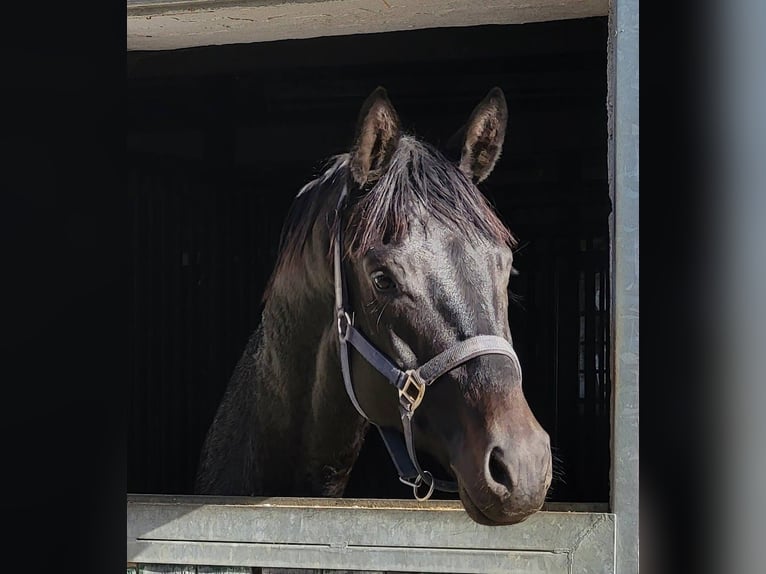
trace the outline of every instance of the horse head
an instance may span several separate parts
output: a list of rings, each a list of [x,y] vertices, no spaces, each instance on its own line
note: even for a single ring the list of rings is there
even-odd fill
[[[542,507],[552,477],[552,461],[549,436],[534,417],[523,393],[521,368],[512,349],[508,310],[509,300],[508,283],[512,269],[515,240],[476,185],[488,177],[501,153],[507,125],[507,109],[504,94],[498,87],[491,90],[451,141],[458,151],[452,158],[402,131],[398,115],[382,87],[377,89],[366,99],[359,116],[354,145],[348,157],[349,175],[348,203],[338,224],[344,229],[342,255],[353,325],[380,351],[403,370],[414,369],[472,337],[490,336],[507,340],[510,352],[478,354],[450,368],[429,385],[411,419],[414,447],[437,460],[456,483],[463,506],[476,522],[493,525],[518,523]],[[381,427],[402,429],[401,399],[376,367],[358,352],[351,352],[349,362],[355,400],[369,419]]]

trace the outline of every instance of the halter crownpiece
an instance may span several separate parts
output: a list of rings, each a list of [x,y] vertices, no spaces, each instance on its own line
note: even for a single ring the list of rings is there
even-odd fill
[[[395,465],[400,481],[413,488],[415,498],[421,501],[427,500],[436,489],[448,492],[458,492],[457,482],[437,479],[430,472],[421,470],[415,451],[411,424],[412,418],[425,397],[426,389],[444,374],[476,357],[489,354],[496,354],[508,356],[520,376],[521,370],[517,355],[509,342],[502,337],[491,335],[479,335],[456,343],[417,368],[403,371],[369,341],[353,324],[353,312],[349,312],[344,272],[342,262],[342,224],[341,215],[348,196],[348,185],[344,185],[336,209],[337,228],[334,246],[334,271],[336,310],[342,375],[348,396],[359,414],[374,425],[378,430]],[[348,345],[350,344],[397,389],[399,397],[399,408],[403,431],[378,425],[367,416],[358,401],[352,386]],[[430,488],[424,496],[419,496],[418,490],[424,483]]]

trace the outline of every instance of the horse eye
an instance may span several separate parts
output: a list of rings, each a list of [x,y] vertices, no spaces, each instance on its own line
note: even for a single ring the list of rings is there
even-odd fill
[[[380,291],[388,291],[392,290],[396,286],[393,280],[383,272],[378,271],[378,272],[373,273],[372,278],[373,283],[376,289]]]

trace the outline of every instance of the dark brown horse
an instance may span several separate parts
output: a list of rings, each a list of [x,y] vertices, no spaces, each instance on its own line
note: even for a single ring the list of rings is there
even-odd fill
[[[470,517],[483,524],[513,524],[542,507],[552,476],[550,440],[533,415],[523,395],[521,369],[511,343],[507,288],[516,241],[476,186],[489,175],[501,153],[507,122],[506,101],[500,88],[491,90],[455,137],[455,159],[401,131],[398,115],[381,87],[370,95],[361,109],[353,149],[331,161],[324,173],[299,191],[284,226],[278,261],[265,296],[262,319],[236,367],[203,446],[195,489],[204,494],[307,496],[341,496],[370,425],[381,432],[403,482],[413,485],[417,498],[426,498],[436,489],[457,491]],[[427,453],[445,469],[443,475],[420,466],[417,453]]]

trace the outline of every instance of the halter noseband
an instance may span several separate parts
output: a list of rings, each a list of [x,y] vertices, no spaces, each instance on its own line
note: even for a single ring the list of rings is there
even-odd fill
[[[412,417],[424,398],[425,390],[441,376],[475,357],[488,354],[499,354],[509,357],[520,377],[521,370],[517,355],[508,341],[502,337],[490,335],[480,335],[458,342],[417,368],[403,371],[369,341],[353,324],[353,313],[349,314],[349,310],[342,259],[342,211],[348,196],[348,190],[345,184],[336,207],[336,222],[337,228],[334,247],[334,274],[337,323],[343,380],[348,396],[359,414],[374,425],[379,431],[398,473],[400,481],[412,487],[415,498],[421,501],[426,500],[433,494],[434,489],[450,492],[458,492],[457,482],[437,479],[430,472],[422,470],[417,458],[412,433]],[[349,353],[349,343],[399,391],[399,408],[404,438],[398,429],[384,428],[370,420],[358,402],[351,381]],[[419,496],[418,489],[424,482],[429,489],[425,496]]]

